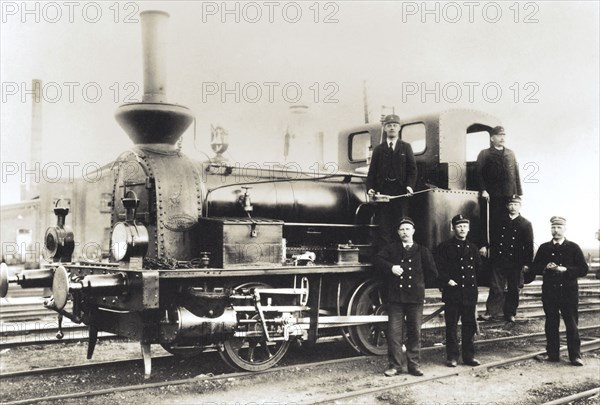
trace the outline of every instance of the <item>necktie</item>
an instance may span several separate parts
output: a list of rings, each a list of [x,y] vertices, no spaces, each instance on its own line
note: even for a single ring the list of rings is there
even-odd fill
[[[391,142],[389,143],[389,147],[393,152],[393,142]]]

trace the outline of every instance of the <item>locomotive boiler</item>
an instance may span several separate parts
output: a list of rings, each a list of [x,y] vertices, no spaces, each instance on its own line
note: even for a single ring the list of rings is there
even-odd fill
[[[190,109],[166,102],[165,55],[158,38],[169,14],[158,11],[141,12],[144,54],[144,101],[119,107],[115,116],[135,146],[114,160],[111,212],[111,256],[109,262],[74,260],[73,254],[77,231],[67,227],[68,207],[55,206],[57,224],[47,229],[44,244],[50,263],[38,270],[27,270],[10,277],[3,265],[0,283],[0,295],[5,296],[10,283],[24,287],[52,287],[52,296],[45,305],[74,322],[89,325],[88,359],[92,357],[99,330],[140,340],[146,375],[150,374],[150,346],[157,343],[175,355],[195,355],[209,347],[217,348],[222,358],[233,367],[255,371],[275,366],[295,339],[316,342],[320,337],[341,333],[356,349],[369,354],[386,354],[385,331],[387,319],[381,283],[376,270],[371,264],[374,203],[368,200],[365,183],[369,147],[382,141],[381,124],[367,124],[339,132],[338,170],[331,173],[306,173],[284,167],[259,167],[232,165],[219,157],[197,162],[181,154],[176,142],[194,119]],[[458,212],[472,218],[472,238],[484,237],[487,227],[474,182],[474,161],[467,155],[470,139],[489,139],[489,129],[499,124],[498,119],[476,111],[455,110],[402,121],[401,137],[414,148],[419,172],[418,193],[410,199],[409,213],[416,221],[416,240],[430,248],[450,236],[450,218]],[[70,299],[73,309],[65,309]]]

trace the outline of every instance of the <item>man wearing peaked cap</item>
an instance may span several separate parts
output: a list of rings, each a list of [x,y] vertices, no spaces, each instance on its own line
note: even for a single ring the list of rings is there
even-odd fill
[[[436,285],[437,271],[431,252],[425,247],[414,243],[415,224],[411,218],[402,217],[397,232],[401,240],[385,246],[373,259],[373,263],[378,270],[383,273],[387,287],[388,328],[387,335],[389,368],[383,373],[390,377],[400,374],[405,364],[409,373],[416,376],[423,376],[420,366],[420,335],[423,313],[423,309],[426,284],[432,287]],[[401,352],[406,328],[406,355]]]
[[[507,212],[500,215],[494,226],[490,228],[490,261],[491,273],[489,294],[486,303],[486,313],[480,317],[484,320],[489,320],[495,317],[503,316],[506,321],[515,323],[515,318],[519,304],[519,290],[524,285],[523,272],[527,270],[531,264],[533,257],[533,229],[530,221],[520,215],[521,207],[521,197],[513,195],[508,198],[506,206]]]
[[[452,218],[453,237],[440,244],[436,249],[435,258],[439,276],[439,284],[442,289],[442,299],[445,304],[444,314],[446,327],[446,344],[447,366],[456,368],[459,355],[459,349],[457,331],[458,320],[461,320],[462,350],[462,359],[464,364],[472,366],[480,365],[479,361],[475,359],[474,337],[477,327],[475,315],[478,293],[476,275],[482,265],[477,246],[470,242],[466,238],[469,232],[470,223],[469,219],[459,214]]]
[[[412,194],[417,180],[417,166],[411,145],[401,140],[400,135],[401,128],[399,116],[392,114],[387,116],[382,120],[383,130],[383,142],[374,148],[367,177],[367,187],[368,193],[371,197],[377,193],[393,196]],[[385,203],[378,204],[375,221],[379,228],[375,244],[378,249],[398,239],[396,233],[401,217],[406,215],[408,210],[408,198],[397,198]]]
[[[559,330],[561,314],[564,321],[567,333],[567,341],[569,360],[575,366],[582,366],[580,347],[580,339],[578,329],[578,277],[583,277],[587,274],[589,269],[581,248],[575,243],[565,239],[566,221],[564,217],[554,216],[550,219],[552,240],[544,243],[540,246],[534,258],[531,271],[536,275],[543,275],[542,300],[545,316],[546,354],[545,359],[558,363],[560,344]]]

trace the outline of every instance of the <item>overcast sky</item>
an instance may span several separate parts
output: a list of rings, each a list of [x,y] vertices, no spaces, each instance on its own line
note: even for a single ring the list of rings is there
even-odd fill
[[[593,236],[599,227],[599,2],[539,2],[290,2],[210,2],[2,2],[1,46],[2,107],[1,114],[2,204],[17,202],[21,176],[5,170],[28,161],[31,120],[31,79],[43,80],[43,163],[56,162],[64,168],[63,177],[68,176],[66,162],[107,164],[132,144],[113,118],[119,104],[142,98],[141,36],[138,12],[156,8],[170,13],[168,44],[168,101],[190,107],[197,117],[195,137],[192,127],[184,136],[184,149],[194,158],[203,158],[199,150],[209,151],[210,124],[219,124],[228,129],[230,137],[229,157],[238,162],[283,162],[283,134],[290,120],[289,106],[299,103],[309,105],[309,126],[325,132],[328,161],[337,157],[337,130],[364,122],[362,81],[366,81],[370,119],[377,120],[383,106],[395,106],[396,112],[405,117],[454,108],[475,108],[500,118],[507,131],[507,146],[515,151],[520,165],[525,196],[522,214],[533,222],[537,243],[549,239],[549,217],[559,214],[568,218],[568,237],[587,247],[598,246]]]

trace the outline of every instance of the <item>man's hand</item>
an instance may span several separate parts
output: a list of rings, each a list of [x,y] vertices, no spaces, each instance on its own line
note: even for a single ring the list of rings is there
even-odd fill
[[[448,282],[448,285],[452,287],[457,286],[457,284],[454,280],[450,279]]]
[[[555,270],[562,273],[563,272],[567,271],[567,268],[565,266],[557,265],[555,268]]]
[[[489,201],[490,195],[489,197],[489,193],[485,190],[484,189],[481,193],[481,197]]]
[[[489,256],[488,255],[488,251],[487,247],[484,246],[480,248],[479,251],[480,256],[485,257]]]
[[[375,190],[373,189],[369,189],[367,193],[368,193],[369,196],[371,196],[375,195]]]
[[[557,264],[553,262],[549,262],[546,266],[545,269],[552,270],[557,270],[555,269],[559,266]]]
[[[404,271],[400,265],[393,265],[391,271],[392,269],[392,273],[397,276],[401,276],[402,275]]]
[[[528,273],[530,269],[529,268],[527,265],[524,265],[522,268],[522,272],[524,273]]]
[[[406,186],[406,189],[409,195],[413,195],[414,194],[413,190],[410,186]]]

